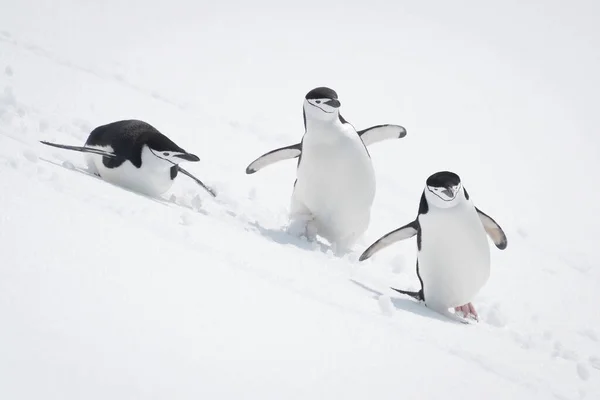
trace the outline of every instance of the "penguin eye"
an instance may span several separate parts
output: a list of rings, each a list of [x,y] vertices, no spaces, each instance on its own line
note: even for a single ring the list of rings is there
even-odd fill
[[[321,100],[316,100],[315,102],[318,104],[322,103],[321,102]]]
[[[163,154],[164,156],[168,156],[171,155],[167,152],[164,152]]]

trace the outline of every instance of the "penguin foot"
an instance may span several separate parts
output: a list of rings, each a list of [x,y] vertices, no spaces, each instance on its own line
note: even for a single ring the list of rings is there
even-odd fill
[[[332,246],[333,254],[338,257],[342,257],[350,253],[351,251],[347,245],[338,243],[333,243]]]
[[[287,229],[287,233],[297,237],[302,237],[311,242],[316,241],[317,231],[314,223],[312,220],[302,219],[296,219],[290,223]]]
[[[427,307],[440,314],[452,321],[464,324],[470,324],[470,320],[462,317],[462,315],[458,312],[453,313],[449,311],[447,305],[438,304],[430,299],[429,302],[425,302],[426,307]]]
[[[467,304],[460,306],[454,308],[455,312],[455,314],[463,318],[468,319],[472,319],[476,321],[479,321],[478,315],[472,303],[467,303]]]

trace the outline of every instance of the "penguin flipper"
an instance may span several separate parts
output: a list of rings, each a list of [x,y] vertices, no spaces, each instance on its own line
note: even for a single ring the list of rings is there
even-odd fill
[[[417,234],[420,228],[419,225],[418,220],[414,220],[408,224],[388,233],[379,239],[366,249],[362,254],[359,259],[359,261],[363,261],[371,257],[372,255],[386,247],[396,242],[413,237]]]
[[[401,126],[397,125],[386,124],[384,125],[380,125],[374,126],[357,132],[366,146],[367,146],[380,141],[391,139],[396,139],[403,138],[407,133],[405,128]]]
[[[271,151],[262,155],[252,162],[246,169],[246,174],[252,174],[263,168],[272,164],[276,162],[285,160],[292,159],[299,157],[301,153],[301,143],[300,143],[280,148]]]
[[[39,141],[43,144],[50,146],[64,149],[96,154],[111,158],[118,158],[118,156],[113,153],[105,151],[100,149],[88,147],[84,147],[65,145],[48,142],[44,141]]]
[[[423,291],[422,289],[417,292],[411,291],[407,291],[391,287],[391,289],[399,293],[407,295],[412,297],[419,301],[424,301],[424,296]]]
[[[496,221],[480,210],[477,207],[476,210],[485,230],[488,235],[493,241],[497,248],[504,250],[507,246],[507,238],[502,228],[498,225]]]
[[[178,171],[189,177],[197,183],[209,193],[214,197],[216,197],[216,192],[211,188],[207,186],[200,180],[190,173],[181,167],[177,166]],[[173,176],[173,171],[171,171],[171,176]]]

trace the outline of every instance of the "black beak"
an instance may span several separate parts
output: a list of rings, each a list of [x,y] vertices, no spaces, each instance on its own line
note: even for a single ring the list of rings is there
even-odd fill
[[[174,156],[177,157],[187,161],[196,162],[200,161],[200,158],[197,156],[193,154],[187,153],[183,153],[185,154],[178,154]]]
[[[454,197],[454,193],[452,189],[450,188],[444,188],[446,189],[442,190],[442,193],[446,194],[448,197],[452,198]]]
[[[341,105],[340,101],[336,99],[332,99],[324,103],[325,104],[335,108],[339,108]]]

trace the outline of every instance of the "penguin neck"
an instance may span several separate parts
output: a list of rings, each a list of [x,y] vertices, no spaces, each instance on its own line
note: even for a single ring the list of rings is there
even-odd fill
[[[306,132],[313,132],[313,131],[317,132],[325,130],[329,131],[333,129],[341,129],[342,124],[337,114],[331,118],[327,119],[313,118],[306,118]]]
[[[160,158],[153,153],[147,145],[142,146],[142,151],[141,156],[142,164],[141,168],[148,170],[159,171],[170,171],[174,164],[166,160]]]

